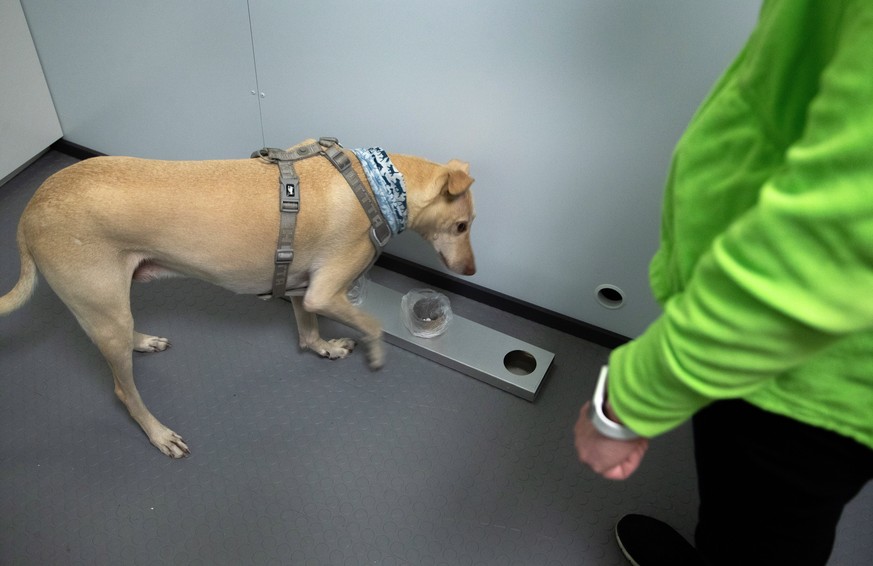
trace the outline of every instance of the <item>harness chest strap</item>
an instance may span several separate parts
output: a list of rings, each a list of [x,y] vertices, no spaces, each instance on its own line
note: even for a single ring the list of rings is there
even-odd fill
[[[373,263],[390,239],[392,234],[390,227],[375,200],[365,188],[361,180],[352,167],[350,160],[337,143],[327,148],[324,155],[340,172],[344,177],[361,204],[371,223],[370,237],[377,252]]]
[[[276,164],[279,169],[280,215],[280,224],[271,294],[258,295],[263,298],[279,297],[291,294],[299,294],[301,290],[286,290],[286,284],[290,265],[293,260],[293,243],[296,224],[296,215],[299,211],[299,178],[293,166],[293,162],[321,155],[327,158],[341,173],[359,200],[371,223],[370,238],[374,245],[376,253],[367,270],[373,265],[391,236],[391,230],[380,209],[359,178],[336,138],[321,138],[318,142],[301,146],[289,151],[273,148],[263,148],[253,153],[251,158],[259,158],[267,162]]]

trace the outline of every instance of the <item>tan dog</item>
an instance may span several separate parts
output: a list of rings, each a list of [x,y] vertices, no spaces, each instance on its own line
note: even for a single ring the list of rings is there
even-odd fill
[[[130,280],[141,282],[171,276],[197,277],[238,293],[266,293],[271,287],[279,224],[277,167],[257,159],[217,161],[176,162],[117,157],[102,157],[84,160],[53,175],[38,189],[22,215],[17,232],[22,274],[14,289],[0,299],[0,316],[21,307],[32,295],[39,270],[107,360],[114,376],[115,392],[156,447],[175,459],[190,453],[182,438],[159,422],[146,408],[135,385],[132,369],[132,351],[159,352],[170,346],[167,339],[136,332],[130,307]],[[292,299],[301,347],[332,359],[348,357],[356,343],[350,339],[323,340],[319,334],[316,315],[326,315],[361,332],[371,368],[380,368],[384,360],[380,322],[348,302],[346,292],[355,278],[369,265],[376,251],[368,235],[370,222],[346,181],[325,157],[314,157],[294,164],[300,179],[300,205],[294,241],[295,254],[288,276],[288,289],[308,285],[305,295]],[[454,160],[443,166],[416,157],[391,154],[392,161],[406,178],[409,227],[431,242],[447,267],[466,276],[476,272],[469,236],[474,210],[467,164]],[[347,151],[360,178],[366,179],[356,158]]]

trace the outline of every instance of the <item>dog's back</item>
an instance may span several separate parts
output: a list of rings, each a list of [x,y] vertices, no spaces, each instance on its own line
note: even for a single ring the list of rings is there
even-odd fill
[[[87,261],[94,253],[116,254],[130,273],[141,262],[162,266],[166,275],[177,273],[203,279],[241,293],[261,293],[269,290],[278,228],[278,173],[275,166],[255,160],[195,161],[161,161],[122,157],[99,157],[80,162],[53,175],[37,191],[21,218],[21,232],[41,271],[72,260]],[[350,246],[349,238],[366,239],[367,221],[344,181],[325,160],[312,160],[297,165],[302,179],[301,205],[295,238],[295,271],[301,272],[324,254],[328,240],[335,246]]]

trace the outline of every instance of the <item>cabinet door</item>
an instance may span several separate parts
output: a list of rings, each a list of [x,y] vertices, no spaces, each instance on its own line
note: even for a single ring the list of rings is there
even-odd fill
[[[245,157],[262,145],[259,110],[247,7],[245,0],[193,0],[182,2],[119,2],[115,0],[84,0],[73,2],[42,2],[35,0],[22,1],[67,140],[105,153],[174,159],[193,159]]]
[[[0,177],[1,181],[62,136],[61,129],[19,0],[0,0],[0,100]]]

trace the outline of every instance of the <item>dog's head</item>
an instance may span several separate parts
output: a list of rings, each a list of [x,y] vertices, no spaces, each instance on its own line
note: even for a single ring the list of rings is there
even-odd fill
[[[439,168],[423,207],[416,214],[416,230],[425,238],[430,241],[446,267],[457,273],[469,276],[475,274],[476,270],[475,260],[470,239],[470,231],[475,215],[473,196],[470,187],[474,180],[469,174],[469,164],[452,159],[448,164]]]

